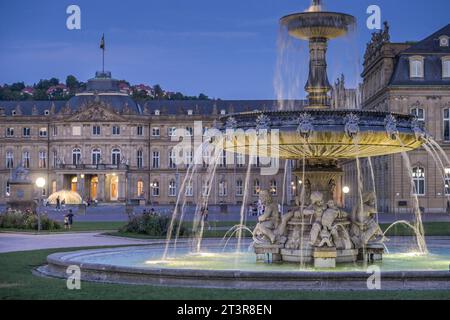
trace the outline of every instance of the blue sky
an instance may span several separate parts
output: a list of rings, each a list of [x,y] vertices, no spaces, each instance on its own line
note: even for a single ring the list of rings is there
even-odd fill
[[[274,99],[273,80],[277,54],[276,44],[279,18],[286,14],[302,11],[309,5],[310,0],[137,0],[117,1],[95,0],[55,0],[25,1],[0,1],[0,84],[21,81],[32,84],[40,79],[55,76],[64,80],[66,75],[72,74],[84,81],[92,77],[96,70],[101,69],[101,53],[99,46],[101,34],[105,32],[107,44],[106,69],[111,70],[114,77],[127,80],[133,83],[161,84],[164,89],[195,95],[202,92],[210,96],[225,99]],[[330,81],[343,71],[354,84],[363,53],[371,32],[366,27],[366,10],[369,5],[376,4],[382,8],[382,19],[390,21],[392,41],[421,40],[449,23],[450,1],[443,0],[327,0],[326,9],[353,14],[358,18],[358,33],[351,39],[330,44],[329,73]],[[66,29],[66,8],[71,4],[80,5],[82,12],[82,31],[70,31]]]

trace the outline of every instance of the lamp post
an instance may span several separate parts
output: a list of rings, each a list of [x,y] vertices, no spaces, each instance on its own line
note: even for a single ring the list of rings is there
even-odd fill
[[[42,198],[43,190],[44,186],[45,188],[46,182],[45,178],[42,177],[38,177],[36,181],[36,186],[39,188],[40,192],[39,199],[39,203],[42,203]],[[38,224],[38,232],[42,231],[41,230],[41,218],[40,214],[39,205],[37,210]]]

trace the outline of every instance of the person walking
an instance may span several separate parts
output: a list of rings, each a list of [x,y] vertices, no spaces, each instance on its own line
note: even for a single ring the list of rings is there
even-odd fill
[[[67,226],[69,230],[71,229],[73,222],[73,220],[74,214],[73,214],[71,209],[70,209],[68,214],[64,217],[67,218]],[[66,227],[66,224],[65,225]]]

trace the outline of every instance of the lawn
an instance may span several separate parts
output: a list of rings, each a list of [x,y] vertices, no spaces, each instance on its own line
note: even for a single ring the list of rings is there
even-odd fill
[[[231,289],[198,289],[144,286],[118,285],[82,282],[81,290],[70,291],[66,288],[66,284],[64,280],[40,277],[32,275],[32,269],[45,263],[46,256],[52,253],[77,250],[83,248],[72,248],[70,249],[44,250],[26,252],[8,253],[0,254],[0,299],[51,299],[86,300],[109,299],[134,300],[170,300],[179,299],[202,300],[223,300],[227,299],[250,300],[280,299],[284,300],[299,299],[349,299],[353,300],[360,299],[366,300],[381,299],[393,299],[397,300],[416,299],[450,299],[450,291],[439,290],[425,291],[352,291],[348,292],[302,291],[239,290]]]

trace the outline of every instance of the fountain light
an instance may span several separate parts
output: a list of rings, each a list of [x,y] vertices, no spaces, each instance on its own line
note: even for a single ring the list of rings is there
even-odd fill
[[[348,194],[350,192],[350,188],[348,186],[344,186],[343,189],[342,188],[344,194]]]

